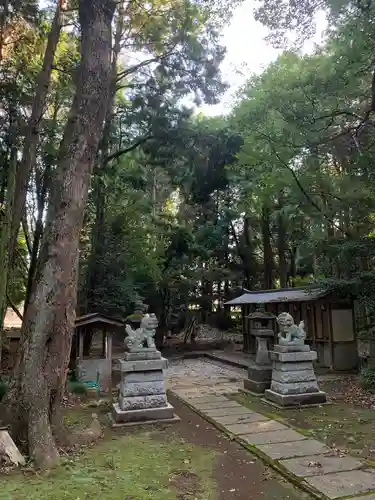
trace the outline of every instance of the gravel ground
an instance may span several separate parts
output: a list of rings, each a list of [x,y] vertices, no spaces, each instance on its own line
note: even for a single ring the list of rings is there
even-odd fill
[[[210,362],[200,359],[171,359],[166,374],[166,382],[168,388],[180,391],[181,390],[186,394],[195,395],[197,396],[209,393],[228,393],[237,392],[238,388],[242,386],[246,371],[242,369],[230,367],[230,368],[223,364]]]
[[[193,377],[206,378],[209,380],[222,380],[235,379],[242,380],[246,372],[244,369],[233,367],[229,367],[225,363],[213,362],[197,358],[199,359],[175,359],[169,360],[169,365],[165,375],[169,378],[174,377]]]

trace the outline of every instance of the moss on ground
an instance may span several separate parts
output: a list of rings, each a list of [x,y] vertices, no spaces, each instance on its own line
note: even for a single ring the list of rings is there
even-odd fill
[[[344,451],[348,450],[353,455],[365,458],[370,461],[375,459],[375,422],[373,409],[361,408],[347,404],[342,401],[337,401],[325,406],[300,409],[277,410],[261,402],[260,398],[242,393],[228,396],[254,411],[258,412],[295,428],[305,435],[326,443],[327,445]]]
[[[161,431],[154,428],[147,431],[139,429],[125,434],[106,431],[105,438],[92,448],[85,450],[77,456],[66,457],[57,469],[44,473],[13,473],[0,477],[0,500],[100,500],[176,500],[181,498],[203,500],[216,500],[216,485],[214,476],[217,454],[209,449],[188,444],[184,441],[172,435],[169,439],[165,439],[165,432],[161,436]],[[86,422],[90,420],[92,409],[75,409],[66,413],[69,427],[78,429],[83,427]]]

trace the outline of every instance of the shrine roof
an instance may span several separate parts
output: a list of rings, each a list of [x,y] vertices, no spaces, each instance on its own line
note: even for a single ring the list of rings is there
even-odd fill
[[[313,301],[331,294],[329,290],[313,287],[305,287],[303,288],[289,288],[268,290],[254,291],[245,290],[244,294],[225,303],[225,305],[238,305],[262,303],[281,302],[306,302]]]

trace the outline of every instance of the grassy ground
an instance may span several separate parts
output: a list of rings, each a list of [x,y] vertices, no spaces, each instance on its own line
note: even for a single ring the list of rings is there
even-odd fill
[[[304,434],[326,443],[340,452],[347,453],[365,458],[371,462],[375,462],[375,428],[374,409],[361,407],[354,404],[349,404],[338,398],[329,405],[311,408],[299,409],[278,410],[261,402],[259,398],[239,393],[232,397],[244,405],[255,411],[266,415],[270,418],[280,421],[295,428]],[[331,382],[321,384],[321,389],[326,391],[331,396],[336,394],[337,386]]]
[[[92,423],[92,411],[97,412],[104,431],[104,438],[91,444],[81,442],[75,452],[65,455],[59,467],[47,473],[38,473],[30,469],[0,474],[0,500],[223,500],[301,500],[310,498],[275,473],[239,445],[226,437],[211,425],[171,395],[171,401],[181,419],[178,423],[168,426],[126,428],[113,430],[108,427],[106,417],[107,408],[76,407],[66,411],[66,422],[71,432],[76,432],[77,439],[86,435],[85,428]]]
[[[39,474],[28,472],[22,475],[14,473],[0,478],[1,500],[86,500],[175,500],[181,498],[203,500],[214,500],[216,488],[213,478],[213,469],[216,458],[212,450],[189,444],[175,437],[161,442],[156,428],[147,430],[134,430],[125,434],[106,431],[105,438],[94,446],[74,456],[66,457],[58,468],[45,474]],[[82,428],[90,420],[92,410],[70,410],[67,416],[68,423],[71,428]],[[178,492],[182,492],[184,496],[180,497]]]

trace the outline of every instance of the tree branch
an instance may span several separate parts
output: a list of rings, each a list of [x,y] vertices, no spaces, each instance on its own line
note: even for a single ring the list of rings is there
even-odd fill
[[[329,223],[343,234],[349,238],[350,238],[350,234],[344,230],[327,215],[321,208],[311,197],[307,192],[301,183],[292,167],[290,167],[287,163],[282,160],[280,156],[272,146],[271,147],[276,157],[283,167],[287,169],[292,175],[297,185],[301,192],[309,203],[326,219]]]
[[[130,67],[123,71],[118,73],[116,81],[118,81],[127,76],[155,62],[159,62],[167,58],[172,54],[175,47],[174,48],[170,50],[164,54],[163,55],[147,59],[135,65]]]
[[[21,321],[23,321],[23,316],[20,312],[16,305],[13,302],[8,293],[7,294],[7,301],[10,306],[12,309],[16,314]]]
[[[32,251],[32,245],[26,218],[25,215],[22,219],[22,226],[25,237],[26,244],[28,251],[29,255],[31,255]]]
[[[104,164],[106,164],[113,160],[118,158],[124,154],[126,154],[134,150],[147,141],[153,138],[154,137],[150,135],[141,138],[134,143],[130,146],[126,148],[120,150],[107,156],[104,161]]]

